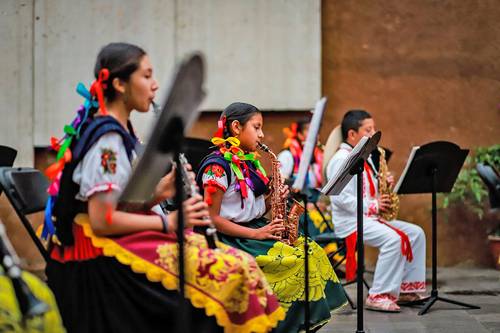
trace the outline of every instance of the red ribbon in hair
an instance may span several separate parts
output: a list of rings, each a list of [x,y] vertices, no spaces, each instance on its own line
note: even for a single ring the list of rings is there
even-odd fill
[[[90,92],[92,96],[96,96],[98,100],[100,110],[102,115],[107,115],[107,113],[104,98],[104,91],[107,87],[107,85],[106,81],[108,80],[109,76],[109,70],[105,68],[104,68],[100,70],[97,80],[94,81],[91,86],[90,91]]]
[[[214,137],[224,138],[223,137],[225,124],[226,122],[226,116],[222,116],[218,121],[218,129],[214,135]]]

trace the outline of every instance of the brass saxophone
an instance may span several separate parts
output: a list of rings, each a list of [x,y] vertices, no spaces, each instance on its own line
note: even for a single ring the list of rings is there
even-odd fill
[[[280,163],[277,157],[270,149],[267,145],[260,143],[258,145],[260,149],[267,153],[270,157],[272,162],[272,177],[270,185],[272,189],[271,200],[271,220],[282,218],[285,230],[276,235],[287,245],[293,245],[298,237],[298,225],[300,217],[305,211],[304,207],[300,203],[295,200],[291,199],[291,208],[288,207],[288,200],[283,200],[280,194],[284,185],[280,170]]]
[[[393,192],[389,185],[387,181],[387,175],[388,171],[387,162],[385,156],[385,150],[379,146],[378,149],[379,153],[380,151],[379,171],[378,189],[380,195],[387,194],[390,200],[390,206],[385,212],[380,212],[379,216],[388,221],[390,221],[396,218],[398,214],[400,201],[396,193]]]

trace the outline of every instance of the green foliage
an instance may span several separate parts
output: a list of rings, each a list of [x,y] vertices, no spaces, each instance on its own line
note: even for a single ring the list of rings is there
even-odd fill
[[[488,191],[475,168],[478,163],[489,164],[499,171],[500,167],[500,144],[496,144],[488,147],[478,147],[473,154],[468,157],[454,185],[452,192],[443,194],[443,199],[441,205],[443,209],[455,204],[462,203],[482,220],[485,210],[485,203],[488,199]]]

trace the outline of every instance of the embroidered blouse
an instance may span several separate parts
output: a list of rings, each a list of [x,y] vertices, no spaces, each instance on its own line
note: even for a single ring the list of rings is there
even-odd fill
[[[224,218],[236,223],[242,223],[249,222],[254,219],[263,216],[266,210],[264,195],[256,197],[254,193],[247,184],[248,193],[248,197],[244,199],[244,204],[242,208],[242,198],[236,186],[237,178],[233,171],[231,171],[231,183],[228,185],[228,178],[223,167],[218,164],[214,163],[207,165],[203,171],[202,180],[203,186],[210,184],[219,188],[224,192],[219,215]]]
[[[297,175],[293,173],[295,164],[294,158],[290,150],[284,150],[279,153],[277,157],[280,162],[280,170],[282,174],[285,178],[293,178]],[[309,167],[307,178],[307,186],[310,188],[318,188],[322,186],[318,181],[314,169],[317,166],[314,164]]]
[[[100,192],[112,192],[115,197],[123,190],[132,172],[132,168],[129,160],[120,134],[113,131],[102,136],[89,150],[83,159],[77,166],[73,174],[73,181],[80,185],[80,190],[76,197],[78,200],[85,201],[94,194]]]

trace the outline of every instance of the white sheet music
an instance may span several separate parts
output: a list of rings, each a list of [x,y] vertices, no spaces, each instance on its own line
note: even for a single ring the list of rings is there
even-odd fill
[[[398,193],[400,187],[412,162],[416,152],[420,147],[421,146],[414,146],[410,152],[410,154],[404,169],[394,188],[394,193]]]
[[[369,139],[369,137],[363,136],[358,143],[349,154],[347,158],[343,161],[341,167],[333,174],[331,179],[328,182],[321,190],[322,193],[326,195],[336,195],[340,194],[341,190],[339,192],[332,192],[334,185],[339,184],[340,188],[341,189],[345,187],[352,177],[347,169],[351,164],[354,158],[356,158],[361,150]],[[342,177],[342,179],[339,178]]]
[[[308,135],[304,147],[296,178],[292,186],[293,189],[301,191],[304,189],[305,182],[310,164],[317,141],[320,126],[327,99],[323,97],[316,103],[315,108],[311,122],[309,128]]]

